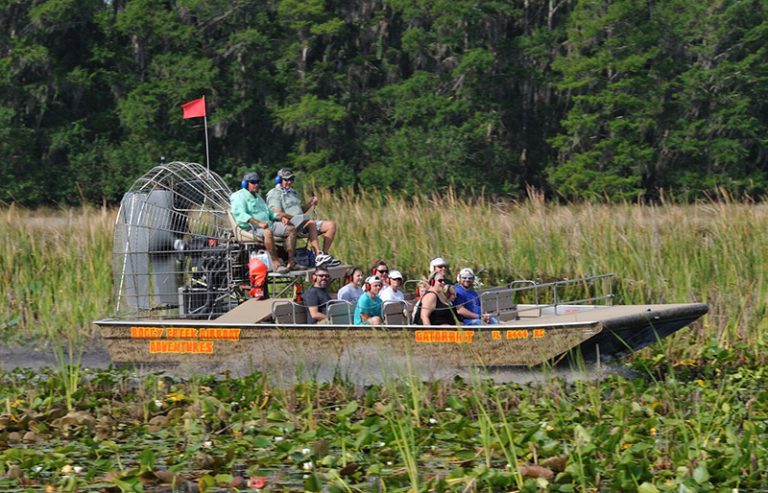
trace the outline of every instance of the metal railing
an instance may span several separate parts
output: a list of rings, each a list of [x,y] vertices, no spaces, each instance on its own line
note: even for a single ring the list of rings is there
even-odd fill
[[[556,308],[561,305],[571,305],[601,302],[608,305],[612,304],[614,297],[612,290],[615,273],[610,273],[543,283],[530,280],[513,281],[507,285],[512,286],[519,284],[524,284],[524,286],[485,290],[480,294],[483,307],[487,310],[484,298],[490,300],[494,297],[498,307],[498,299],[507,295],[513,300],[518,294],[533,293],[533,299],[531,304],[536,306],[527,309],[531,310],[539,310],[543,308]],[[562,299],[561,292],[568,288],[577,288],[583,284],[586,291],[596,293],[592,296],[569,299]],[[547,302],[542,302],[543,293],[550,293]],[[597,287],[598,283],[603,284],[598,291]]]

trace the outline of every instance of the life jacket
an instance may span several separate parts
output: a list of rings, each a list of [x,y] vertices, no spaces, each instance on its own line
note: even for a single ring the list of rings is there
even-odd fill
[[[254,255],[249,260],[248,266],[251,289],[249,290],[249,294],[252,298],[259,299],[265,298],[266,294],[266,286],[268,270],[267,265]]]

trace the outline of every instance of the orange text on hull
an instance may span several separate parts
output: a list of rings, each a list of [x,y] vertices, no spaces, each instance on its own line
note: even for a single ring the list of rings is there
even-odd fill
[[[187,354],[212,354],[214,349],[214,341],[180,341],[158,340],[151,340],[149,343],[149,352],[152,354],[164,353]]]
[[[464,330],[465,331],[445,330],[421,330],[415,332],[415,338],[416,342],[427,343],[464,343],[471,344],[474,335],[474,331]]]

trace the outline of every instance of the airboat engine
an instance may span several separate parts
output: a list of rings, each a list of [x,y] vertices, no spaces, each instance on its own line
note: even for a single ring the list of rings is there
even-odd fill
[[[174,162],[155,167],[136,181],[122,199],[116,223],[113,247],[113,265],[117,316],[212,318],[231,309],[241,301],[238,286],[247,281],[247,255],[232,238],[229,217],[231,191],[217,174],[196,163]]]

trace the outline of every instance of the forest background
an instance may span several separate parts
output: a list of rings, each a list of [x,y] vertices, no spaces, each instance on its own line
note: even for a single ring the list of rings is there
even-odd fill
[[[290,166],[306,180],[331,189],[357,186],[400,194],[429,193],[453,186],[459,193],[521,198],[529,186],[566,200],[652,200],[667,191],[684,201],[718,193],[761,198],[768,189],[768,3],[763,0],[357,0],[0,0],[0,202],[26,205],[114,203],[137,177],[164,159],[204,162],[203,119],[182,120],[181,103],[206,96],[213,170],[235,183],[244,170],[256,169],[271,177],[279,167]]]

